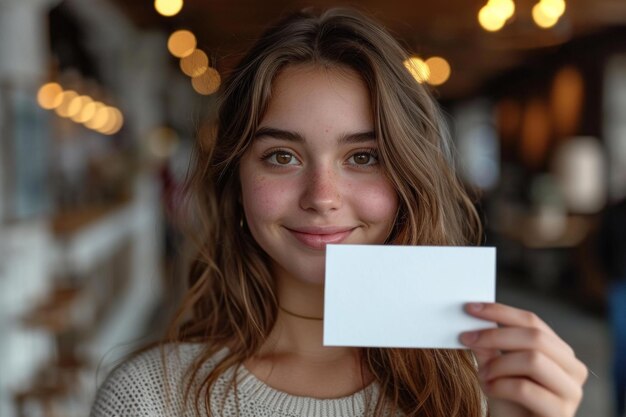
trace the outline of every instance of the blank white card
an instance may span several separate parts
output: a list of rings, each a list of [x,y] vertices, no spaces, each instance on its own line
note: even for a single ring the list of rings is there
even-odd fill
[[[495,302],[495,247],[445,247],[373,245],[328,245],[326,249],[325,298],[324,315],[324,345],[333,346],[432,348],[463,348],[458,339],[459,334],[464,331],[495,327],[493,323],[474,318],[464,312],[463,305],[468,302]]]

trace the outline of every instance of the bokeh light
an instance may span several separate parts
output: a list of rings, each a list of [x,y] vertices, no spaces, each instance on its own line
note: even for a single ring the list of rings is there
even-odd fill
[[[504,25],[506,23],[506,19],[503,19],[498,13],[497,9],[495,9],[488,4],[481,8],[478,14],[478,20],[481,26],[484,29],[488,31],[493,32],[500,30]]]
[[[202,50],[196,49],[189,55],[185,57],[180,60],[180,66],[182,71],[187,75],[191,77],[197,77],[204,73],[209,67],[208,62],[208,58],[206,54]]]
[[[203,95],[208,95],[212,94],[218,90],[220,86],[221,82],[221,78],[219,72],[214,68],[209,67],[204,73],[196,77],[192,77],[192,85],[195,91]]]
[[[428,80],[430,75],[430,71],[427,64],[421,59],[414,56],[409,58],[404,61],[404,65],[414,78],[420,83],[424,82]]]
[[[584,101],[585,89],[583,76],[577,68],[568,66],[559,70],[555,76],[551,93],[551,101],[550,105],[556,134],[562,138],[575,135],[579,128]]]
[[[179,13],[183,6],[183,0],[155,0],[154,5],[156,11],[160,14],[164,16],[169,17],[173,16]]]
[[[112,135],[116,133],[122,128],[124,121],[123,115],[120,111],[119,109],[112,107],[111,110],[113,116],[115,120],[115,124],[114,122],[107,131],[103,132],[104,133],[108,135]]]
[[[103,134],[108,135],[112,133],[109,133],[120,129],[116,128],[120,123],[121,113],[118,109],[112,106],[106,106],[105,109],[108,115],[107,122],[101,127],[96,130]]]
[[[565,13],[566,4],[564,0],[541,0],[539,4],[540,9],[544,15],[550,18],[557,19],[561,17]]]
[[[435,86],[441,85],[445,83],[449,78],[451,73],[451,69],[449,63],[445,59],[441,57],[436,56],[434,57],[428,58],[425,62],[429,70],[428,83]]]
[[[168,49],[172,55],[178,58],[183,58],[193,53],[196,47],[197,43],[196,38],[193,33],[187,30],[177,30],[171,34],[168,40]]]
[[[100,103],[93,117],[85,123],[85,126],[89,128],[94,130],[98,130],[105,126],[109,119],[109,111],[107,106],[101,103]]]
[[[78,97],[78,93],[73,90],[65,90],[61,95],[60,104],[54,109],[58,116],[66,118],[70,116],[70,105],[74,98]]]
[[[69,116],[73,121],[79,123],[83,123],[93,116],[85,110],[88,105],[92,104],[93,100],[88,95],[83,95],[74,99],[70,106],[71,107],[79,104],[74,104],[74,102],[79,101],[80,103],[80,110],[76,113]],[[73,113],[73,109],[70,109],[70,113]]]
[[[84,105],[83,108],[79,114],[73,118],[74,121],[80,123],[85,123],[89,121],[89,120],[93,118],[98,108],[101,103],[91,100]]]
[[[91,101],[90,97],[83,95],[74,97],[69,104],[68,111],[68,117],[72,119],[72,120],[80,114],[83,108],[87,103]]]
[[[537,25],[541,28],[546,29],[550,28],[555,25],[559,20],[559,16],[550,15],[546,14],[545,10],[542,3],[538,3],[533,6],[533,19]]]
[[[505,21],[512,17],[515,11],[515,5],[513,0],[490,0],[487,5],[491,10],[491,12],[498,16],[504,21]]]
[[[81,95],[77,92],[73,90],[64,90],[62,86],[55,82],[51,82],[45,84],[40,87],[37,93],[37,100],[40,106],[45,109],[54,111],[58,116],[70,119],[75,122],[83,124],[87,128],[94,130],[106,135],[112,135],[119,131],[123,125],[123,116],[120,110],[112,106],[108,106],[100,101],[95,101],[87,95]]]
[[[147,141],[147,147],[153,156],[159,159],[165,159],[174,154],[179,145],[180,140],[178,134],[173,129],[166,127],[160,127],[153,130],[148,134]]]
[[[43,108],[49,110],[53,109],[57,107],[61,104],[63,89],[58,83],[52,82],[44,84],[38,91],[37,96],[38,104]]]

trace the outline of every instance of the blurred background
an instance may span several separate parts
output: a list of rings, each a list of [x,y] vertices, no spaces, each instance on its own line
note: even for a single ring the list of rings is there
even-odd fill
[[[131,350],[161,336],[185,281],[184,241],[172,212],[178,203],[192,144],[208,128],[208,116],[214,112],[220,81],[266,24],[288,11],[307,6],[326,7],[350,3],[328,0],[293,1],[151,0],[0,0],[0,416],[87,416],[97,387],[112,367]],[[419,81],[427,84],[445,111],[458,152],[459,170],[465,182],[480,191],[478,205],[486,224],[486,244],[498,247],[498,300],[538,312],[571,345],[591,370],[579,416],[598,417],[615,415],[611,369],[613,335],[607,318],[610,276],[602,258],[600,229],[606,209],[626,196],[626,0],[441,0],[437,1],[369,0],[352,3],[374,14],[415,55],[405,63]]]

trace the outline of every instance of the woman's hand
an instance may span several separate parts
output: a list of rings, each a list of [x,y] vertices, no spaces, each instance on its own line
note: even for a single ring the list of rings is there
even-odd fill
[[[555,334],[550,327],[533,313],[497,303],[470,303],[465,306],[465,310],[472,316],[497,323],[501,327],[460,334],[460,341],[474,352],[478,362],[479,375],[483,389],[488,398],[491,417],[516,417],[520,416],[547,417],[573,417],[582,399],[582,386],[588,375],[587,367],[576,358],[573,349]]]

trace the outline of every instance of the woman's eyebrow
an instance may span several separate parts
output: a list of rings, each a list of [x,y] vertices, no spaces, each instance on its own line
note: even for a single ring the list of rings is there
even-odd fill
[[[295,142],[305,142],[303,136],[296,132],[269,127],[260,127],[254,135],[255,139],[266,137],[270,137]],[[338,141],[340,145],[376,141],[376,135],[374,131],[368,131],[366,132],[361,132],[342,135]]]
[[[255,133],[253,137],[256,139],[264,137],[271,137],[284,140],[296,142],[304,142],[304,139],[299,133],[280,129],[269,127],[260,127]]]
[[[362,132],[350,134],[344,134],[339,140],[339,144],[350,144],[376,141],[376,135],[374,131],[369,131],[365,132]]]

